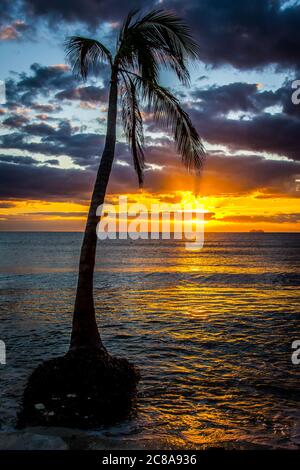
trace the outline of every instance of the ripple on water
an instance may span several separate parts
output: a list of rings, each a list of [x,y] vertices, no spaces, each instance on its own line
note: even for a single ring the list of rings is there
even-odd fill
[[[257,444],[292,448],[298,446],[300,441],[299,384],[299,369],[291,364],[291,342],[299,336],[299,253],[300,235],[272,234],[258,237],[254,234],[210,234],[201,253],[187,252],[179,242],[142,242],[133,245],[119,242],[105,243],[100,247],[95,278],[95,299],[99,323],[105,343],[111,352],[127,357],[141,367],[142,375],[138,399],[138,412],[132,420],[117,425],[79,434],[83,447],[99,448],[103,442],[114,440],[116,446],[130,445],[131,438],[140,448],[156,441],[167,447],[181,446],[188,447],[217,445],[246,446]],[[7,345],[7,366],[1,368],[1,430],[12,431],[23,386],[31,370],[43,359],[64,353],[68,344],[80,238],[79,234],[12,234],[9,238],[0,233],[0,278],[1,334]],[[55,431],[63,435],[67,431]]]

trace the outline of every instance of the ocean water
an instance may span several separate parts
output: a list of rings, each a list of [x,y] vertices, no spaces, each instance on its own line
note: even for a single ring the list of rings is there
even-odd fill
[[[230,448],[268,447],[277,448],[296,448],[300,446],[300,366],[293,365],[291,359],[291,343],[300,337],[300,303],[299,288],[300,234],[214,234],[206,234],[204,248],[197,252],[187,251],[180,241],[99,241],[95,280],[95,299],[98,321],[104,343],[111,353],[126,357],[139,367],[142,375],[135,414],[132,418],[119,424],[88,431],[60,429],[43,429],[22,431],[34,448],[34,441],[27,432],[55,438],[60,437],[72,448],[203,448],[219,446]],[[68,346],[79,252],[82,235],[77,233],[0,233],[0,339],[6,342],[7,364],[0,367],[0,444],[14,438],[23,439],[14,426],[23,387],[29,374],[41,361],[64,353]]]

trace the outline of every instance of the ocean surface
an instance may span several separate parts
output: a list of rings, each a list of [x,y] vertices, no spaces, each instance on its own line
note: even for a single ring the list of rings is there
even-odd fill
[[[300,446],[300,365],[293,365],[291,359],[293,340],[300,340],[300,271],[300,234],[270,234],[264,233],[206,234],[204,248],[199,251],[187,251],[183,242],[171,240],[159,241],[99,241],[95,280],[95,299],[98,321],[104,343],[111,353],[126,357],[139,367],[142,375],[135,414],[131,419],[113,426],[87,431],[44,428],[16,431],[14,427],[22,390],[30,373],[41,361],[65,353],[68,347],[79,252],[82,235],[77,233],[0,233],[0,339],[6,342],[7,364],[0,366],[0,448],[99,448],[203,448],[219,446],[229,448],[296,448]]]

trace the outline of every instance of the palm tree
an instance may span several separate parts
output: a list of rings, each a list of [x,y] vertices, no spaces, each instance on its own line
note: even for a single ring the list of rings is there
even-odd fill
[[[161,10],[154,10],[141,17],[136,10],[129,13],[119,33],[116,50],[114,56],[99,40],[76,36],[69,37],[66,42],[66,53],[74,72],[85,80],[90,72],[95,72],[100,63],[107,63],[110,67],[110,84],[107,123],[107,131],[104,148],[91,200],[80,257],[78,281],[73,320],[70,350],[81,348],[103,348],[96,322],[93,294],[93,281],[97,239],[96,228],[100,218],[96,213],[98,205],[103,204],[114,158],[116,139],[116,124],[118,108],[118,92],[122,90],[120,101],[121,113],[125,136],[130,146],[134,165],[140,185],[142,183],[145,164],[143,145],[143,121],[141,111],[141,106],[147,105],[157,122],[173,133],[177,149],[185,166],[189,169],[200,170],[204,152],[202,142],[187,113],[182,109],[178,100],[169,90],[158,83],[160,67],[173,70],[182,84],[188,85],[190,80],[187,64],[188,59],[196,59],[198,46],[191,37],[188,27],[175,14]]]

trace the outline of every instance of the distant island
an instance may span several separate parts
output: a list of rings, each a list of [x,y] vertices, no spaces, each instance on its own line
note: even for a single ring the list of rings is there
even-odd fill
[[[253,229],[248,232],[252,233],[265,233],[264,230],[260,229]]]

